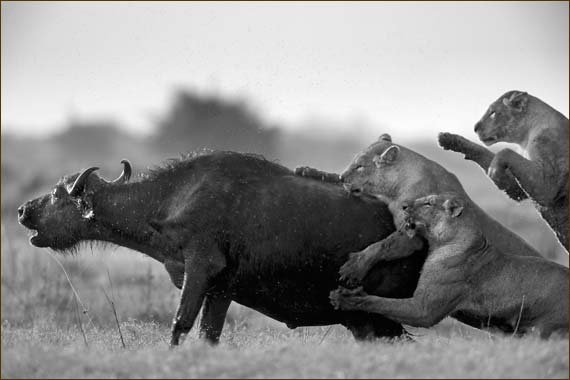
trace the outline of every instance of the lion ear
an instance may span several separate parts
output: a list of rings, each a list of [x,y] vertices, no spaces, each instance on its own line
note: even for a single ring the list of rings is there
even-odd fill
[[[386,133],[382,134],[379,138],[378,141],[383,141],[392,142],[392,139],[390,135]]]
[[[463,203],[456,199],[446,199],[443,204],[443,206],[446,212],[453,217],[457,217],[460,216],[464,208],[462,204]]]
[[[401,149],[398,146],[392,145],[390,147],[385,150],[382,154],[378,156],[378,154],[373,160],[377,167],[380,167],[381,165],[392,164],[397,158]]]
[[[515,91],[514,90],[509,98],[503,98],[503,104],[518,111],[521,111],[525,109],[528,102],[528,94],[525,92]]]

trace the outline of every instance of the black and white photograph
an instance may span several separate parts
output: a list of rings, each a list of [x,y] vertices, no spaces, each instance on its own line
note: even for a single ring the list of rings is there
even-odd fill
[[[559,1],[1,1],[1,344],[0,379],[111,378],[471,378],[535,378],[569,379],[569,211],[570,2]]]

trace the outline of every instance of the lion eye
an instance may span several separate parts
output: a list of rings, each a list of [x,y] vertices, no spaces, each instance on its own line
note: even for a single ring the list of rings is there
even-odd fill
[[[493,110],[489,116],[490,119],[495,119],[496,114]]]

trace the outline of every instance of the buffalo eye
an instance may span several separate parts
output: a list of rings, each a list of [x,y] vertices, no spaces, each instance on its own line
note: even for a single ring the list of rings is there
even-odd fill
[[[489,116],[490,119],[494,120],[496,116],[496,113],[493,111],[492,111]]]
[[[54,188],[52,192],[52,197],[56,200],[63,197],[67,192],[60,187],[59,186],[55,188]]]

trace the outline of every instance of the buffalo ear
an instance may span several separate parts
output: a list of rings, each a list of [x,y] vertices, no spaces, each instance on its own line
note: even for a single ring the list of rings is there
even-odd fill
[[[443,204],[443,206],[446,212],[453,217],[457,217],[460,216],[464,208],[462,202],[456,199],[446,199]]]
[[[528,95],[526,92],[514,91],[509,98],[503,98],[503,104],[510,108],[520,112],[525,109],[528,102]]]
[[[382,134],[379,138],[378,141],[383,141],[392,142],[392,139],[390,135],[386,133]]]
[[[383,165],[385,165],[392,164],[397,158],[399,154],[400,150],[399,146],[393,145],[387,149],[380,155],[376,155],[373,160],[376,166],[379,167]]]

